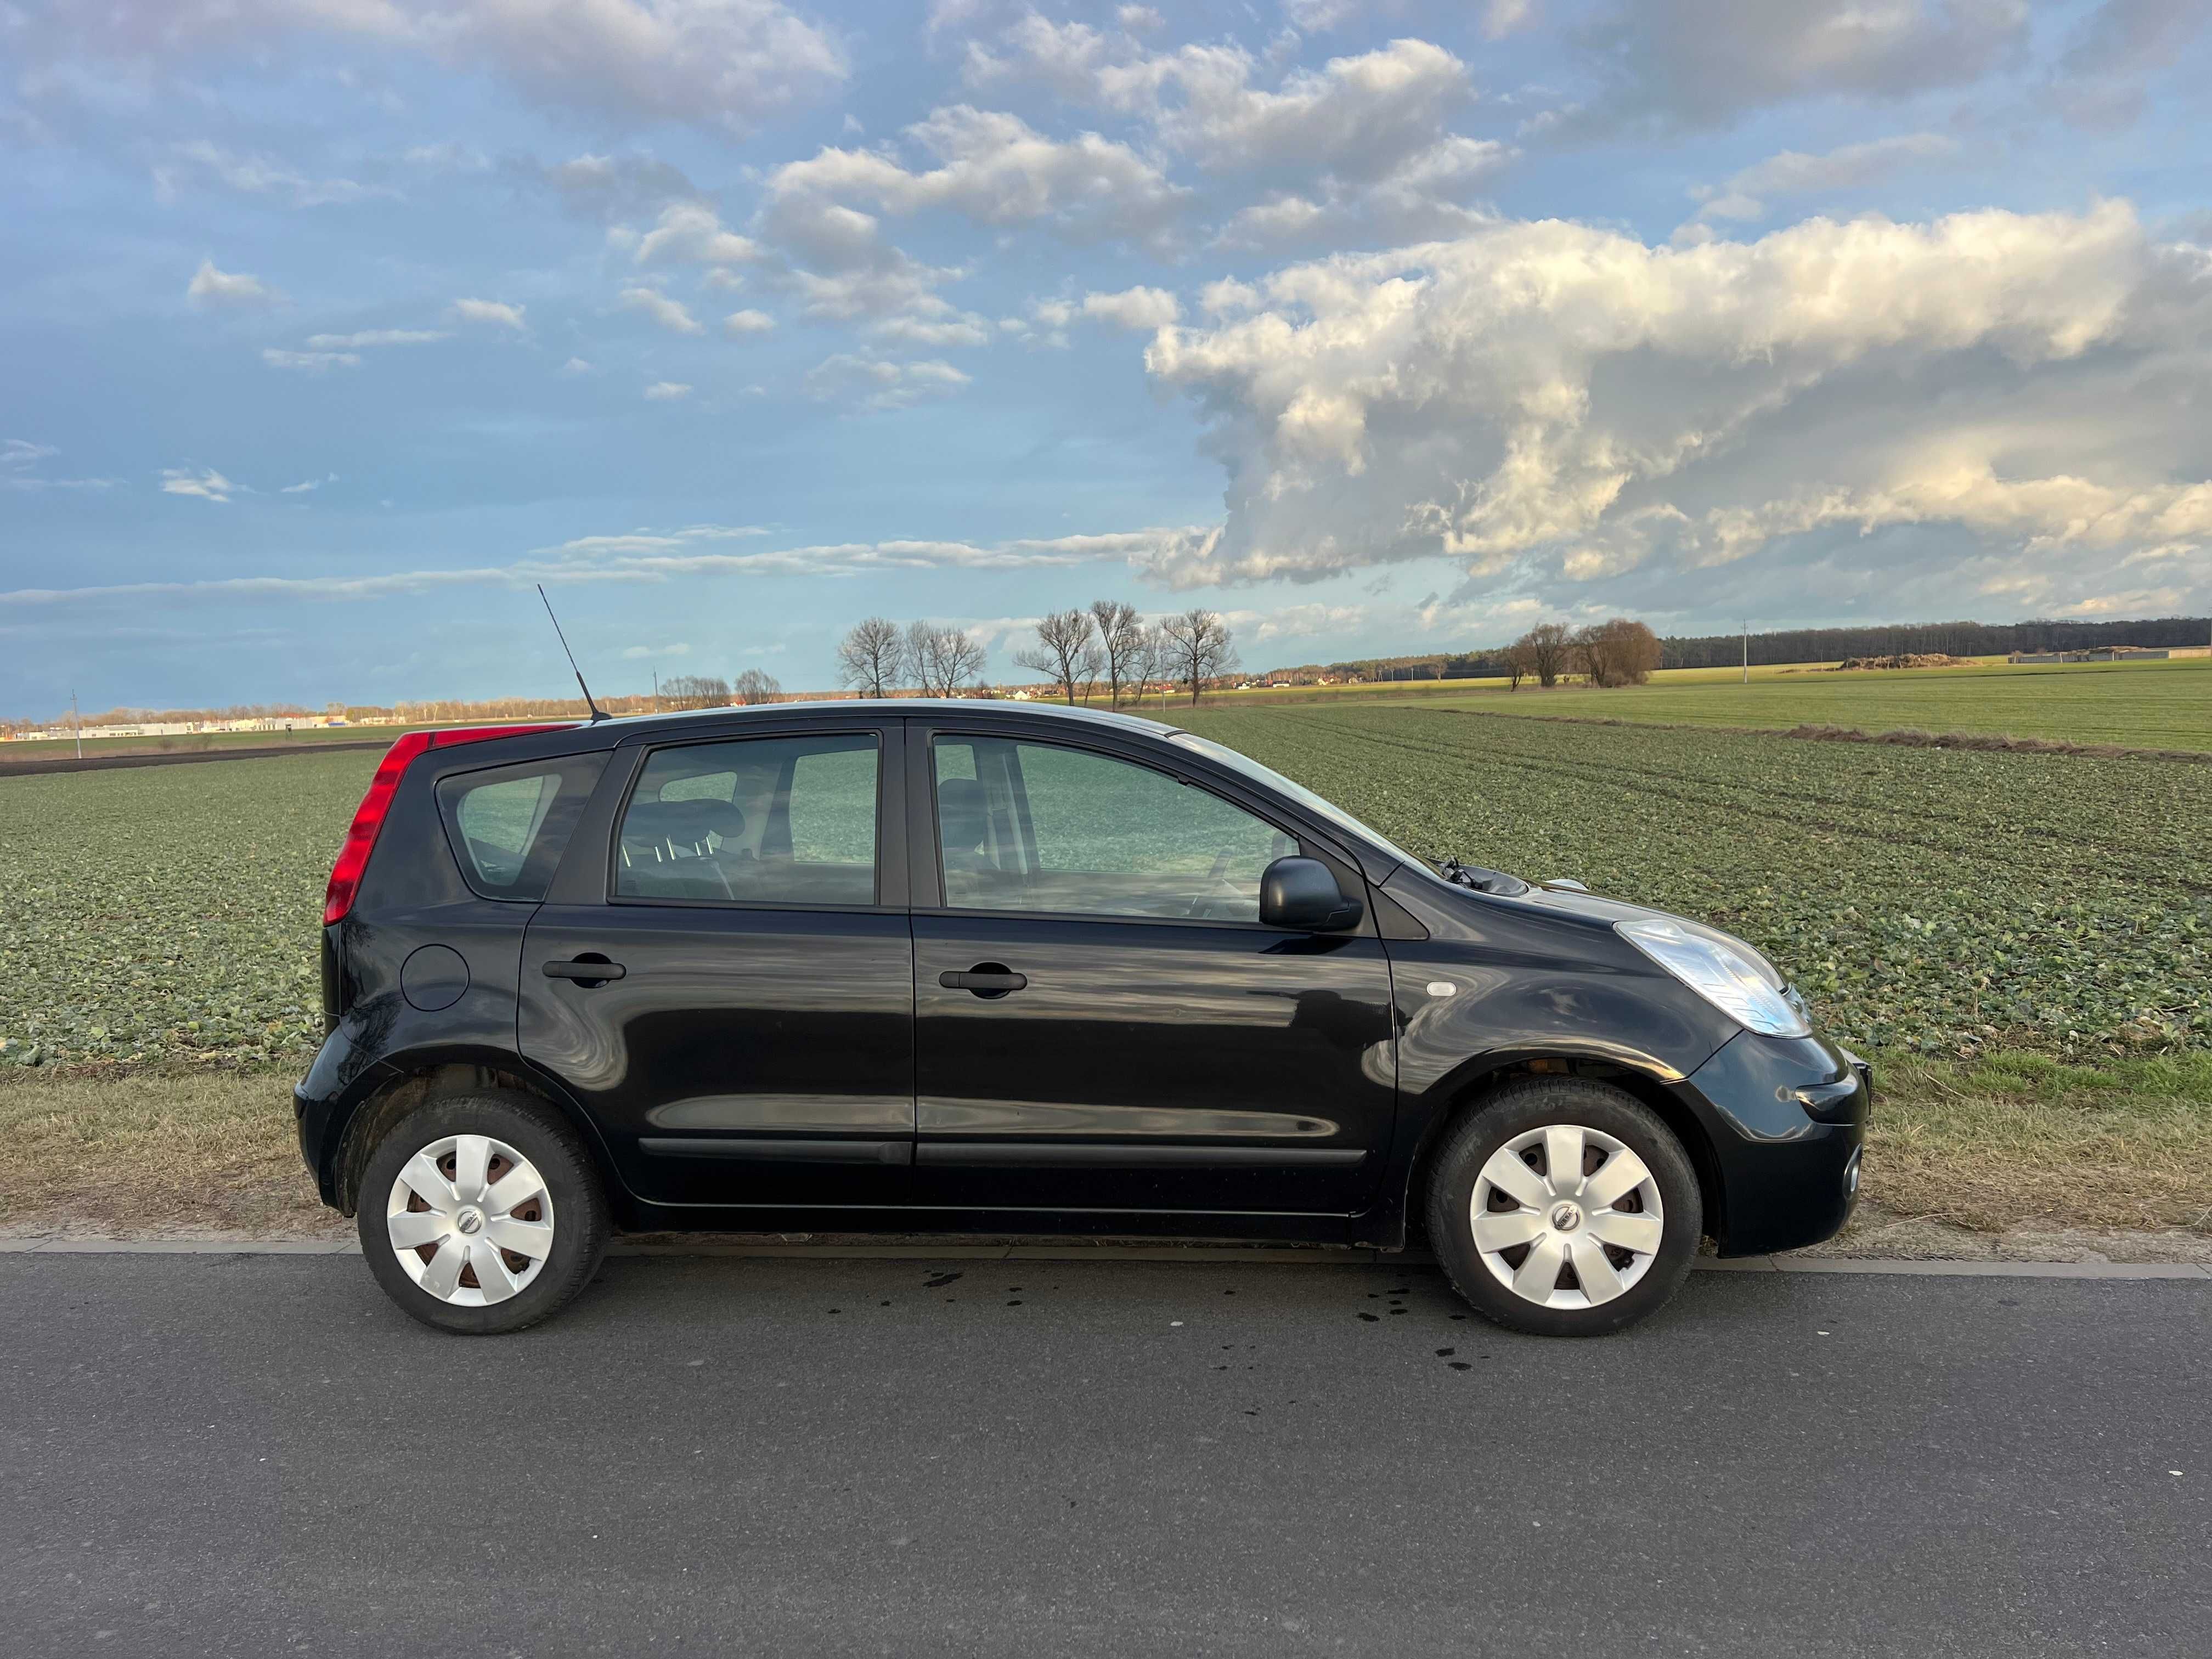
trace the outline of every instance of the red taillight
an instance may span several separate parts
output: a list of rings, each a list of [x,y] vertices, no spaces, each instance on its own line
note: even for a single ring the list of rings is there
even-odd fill
[[[326,890],[324,924],[327,927],[342,920],[351,908],[369,858],[401,778],[412,761],[428,749],[547,730],[562,729],[562,723],[458,728],[406,733],[398,738],[383,758],[354,817],[331,874]]]

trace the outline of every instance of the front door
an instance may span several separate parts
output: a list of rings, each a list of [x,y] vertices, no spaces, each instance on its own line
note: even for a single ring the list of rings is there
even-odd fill
[[[1259,877],[1272,859],[1302,850],[1295,832],[1125,752],[945,730],[915,732],[912,763],[933,787],[933,812],[914,812],[918,1203],[988,1209],[1348,1213],[1368,1203],[1391,1129],[1395,1094],[1389,968],[1378,937],[1285,933],[1258,922]],[[937,868],[920,828],[934,817]]]
[[[762,1206],[899,1204],[908,1196],[914,1135],[911,944],[902,892],[885,892],[880,834],[892,724],[672,744],[645,754],[617,819],[604,902],[546,904],[528,927],[521,974],[520,1040],[523,1054],[562,1079],[597,1116],[633,1192],[658,1203]]]

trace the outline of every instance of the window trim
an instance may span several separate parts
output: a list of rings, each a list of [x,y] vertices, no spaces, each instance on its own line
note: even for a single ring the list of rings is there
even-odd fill
[[[1296,818],[1289,818],[1270,801],[1267,811],[1216,786],[1213,781],[1164,763],[1164,760],[1109,744],[1064,740],[1056,733],[1032,733],[1018,727],[908,723],[908,772],[921,785],[908,791],[909,853],[927,848],[927,857],[909,857],[915,880],[910,908],[915,914],[1000,921],[1035,921],[1251,931],[1282,937],[1287,931],[1258,921],[1126,915],[1109,912],[987,908],[950,905],[945,899],[933,750],[938,738],[986,738],[1085,752],[1158,774],[1185,787],[1195,788],[1292,838],[1301,856],[1322,856],[1341,878],[1344,866],[1364,886],[1364,875],[1331,843],[1318,839]],[[1362,895],[1364,914],[1359,928],[1343,936],[1353,938],[1370,930],[1372,908]]]
[[[772,731],[720,732],[663,743],[642,744],[611,815],[605,851],[604,902],[609,905],[688,910],[865,914],[903,913],[908,907],[894,891],[891,830],[895,769],[902,769],[903,744],[898,742],[896,726],[884,724],[828,725],[809,722]],[[872,900],[866,903],[798,902],[787,900],[692,898],[625,894],[618,891],[622,829],[635,793],[656,754],[667,750],[737,744],[860,736],[871,739],[878,763]]]

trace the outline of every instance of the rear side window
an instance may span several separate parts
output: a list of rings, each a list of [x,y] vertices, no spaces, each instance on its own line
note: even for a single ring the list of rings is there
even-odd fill
[[[571,833],[603,769],[607,757],[604,753],[529,763],[447,776],[440,781],[437,795],[449,839],[471,889],[483,897],[532,902],[542,900]]]
[[[708,903],[751,903],[798,907],[872,904],[876,902],[879,753],[872,733],[827,733],[801,737],[758,738],[660,749],[648,757],[623,817],[617,851],[614,890],[617,897]]]

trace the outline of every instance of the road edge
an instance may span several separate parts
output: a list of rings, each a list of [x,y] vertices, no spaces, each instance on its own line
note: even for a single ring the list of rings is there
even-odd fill
[[[1388,1252],[1362,1248],[1237,1246],[1097,1245],[933,1243],[877,1244],[705,1240],[617,1240],[609,1251],[611,1255],[777,1259],[1247,1263],[1285,1266],[1430,1266],[1433,1259],[1423,1251]],[[1698,1257],[1693,1268],[1730,1273],[2024,1278],[2124,1280],[2212,1280],[2212,1266],[2187,1262],[2061,1261],[1828,1257],[1767,1255],[1734,1258]],[[360,1254],[354,1238],[272,1238],[212,1234],[188,1238],[50,1235],[0,1238],[0,1255],[275,1255],[330,1256]]]

